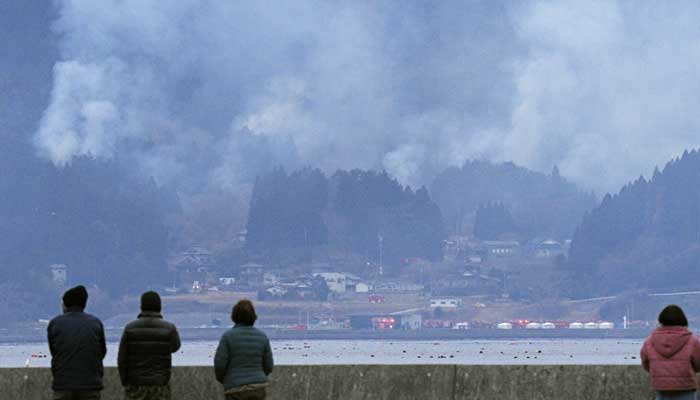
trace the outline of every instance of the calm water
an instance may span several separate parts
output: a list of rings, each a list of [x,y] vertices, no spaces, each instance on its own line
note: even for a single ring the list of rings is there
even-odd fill
[[[614,339],[574,340],[560,340],[474,341],[336,341],[332,340],[314,341],[276,341],[272,343],[276,363],[283,365],[306,364],[638,364],[642,340],[618,340]],[[23,367],[28,359],[31,367],[43,367],[51,365],[47,346],[43,344],[0,344],[0,367]],[[174,365],[211,365],[217,342],[185,342],[182,348],[174,357]],[[105,365],[116,366],[117,343],[109,343]]]

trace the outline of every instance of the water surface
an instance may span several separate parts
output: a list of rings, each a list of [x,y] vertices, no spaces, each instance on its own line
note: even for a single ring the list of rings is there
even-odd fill
[[[548,340],[490,340],[468,341],[381,341],[359,340],[293,340],[272,342],[275,363],[282,365],[317,364],[544,364],[638,364],[642,340],[619,339]],[[47,345],[43,343],[17,344],[0,344],[0,367],[24,367],[28,361],[31,367],[45,367],[51,364]],[[212,365],[217,342],[211,341],[187,341],[173,358],[174,365]],[[118,343],[109,343],[105,365],[115,367]]]

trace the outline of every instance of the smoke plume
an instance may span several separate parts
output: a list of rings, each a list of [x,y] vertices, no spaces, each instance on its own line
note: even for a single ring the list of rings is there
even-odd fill
[[[646,3],[618,0],[527,1],[353,2],[305,1],[301,2],[185,0],[170,2],[131,0],[67,0],[56,3],[59,15],[53,29],[60,38],[61,59],[55,64],[52,95],[34,139],[40,154],[61,166],[79,155],[132,158],[141,170],[163,182],[194,181],[231,189],[250,181],[258,172],[277,164],[293,167],[312,164],[330,172],[337,168],[383,168],[407,184],[427,184],[438,170],[474,157],[513,162],[547,172],[556,164],[564,175],[591,188],[609,190],[696,144],[700,125],[699,103],[700,6],[693,2]]]

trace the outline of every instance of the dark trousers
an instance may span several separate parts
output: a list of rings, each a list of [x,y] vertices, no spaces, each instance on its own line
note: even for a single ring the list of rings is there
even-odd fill
[[[54,391],[54,395],[53,400],[101,400],[101,391],[85,390],[69,390],[67,391]]]
[[[259,389],[251,390],[235,393],[230,394],[226,394],[226,400],[265,400],[266,396],[266,388],[261,388]]]
[[[170,387],[168,384],[163,386],[127,386],[125,390],[125,398],[128,400],[171,400],[171,394]]]
[[[667,392],[656,392],[656,400],[696,400],[696,390],[691,391],[687,391]]]

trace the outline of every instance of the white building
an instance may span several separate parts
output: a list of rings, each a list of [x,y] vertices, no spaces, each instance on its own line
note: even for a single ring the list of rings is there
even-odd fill
[[[500,257],[511,257],[520,254],[520,246],[519,242],[510,240],[511,241],[484,241],[483,244],[489,256]]]
[[[599,329],[614,329],[614,323],[610,322],[601,322],[598,326]]]
[[[344,273],[332,272],[322,272],[313,274],[314,277],[319,277],[323,278],[328,286],[329,290],[334,293],[346,293],[347,278]]]
[[[56,286],[62,287],[66,286],[68,282],[67,271],[67,266],[64,264],[52,264],[50,267],[52,280]]]
[[[360,282],[355,285],[355,292],[358,293],[369,293],[370,289],[369,285],[365,283]]]
[[[436,298],[430,300],[430,308],[460,308],[463,304],[462,300],[458,298]]]
[[[220,277],[219,280],[219,284],[223,286],[230,286],[235,284],[236,280],[236,278],[232,277]]]

